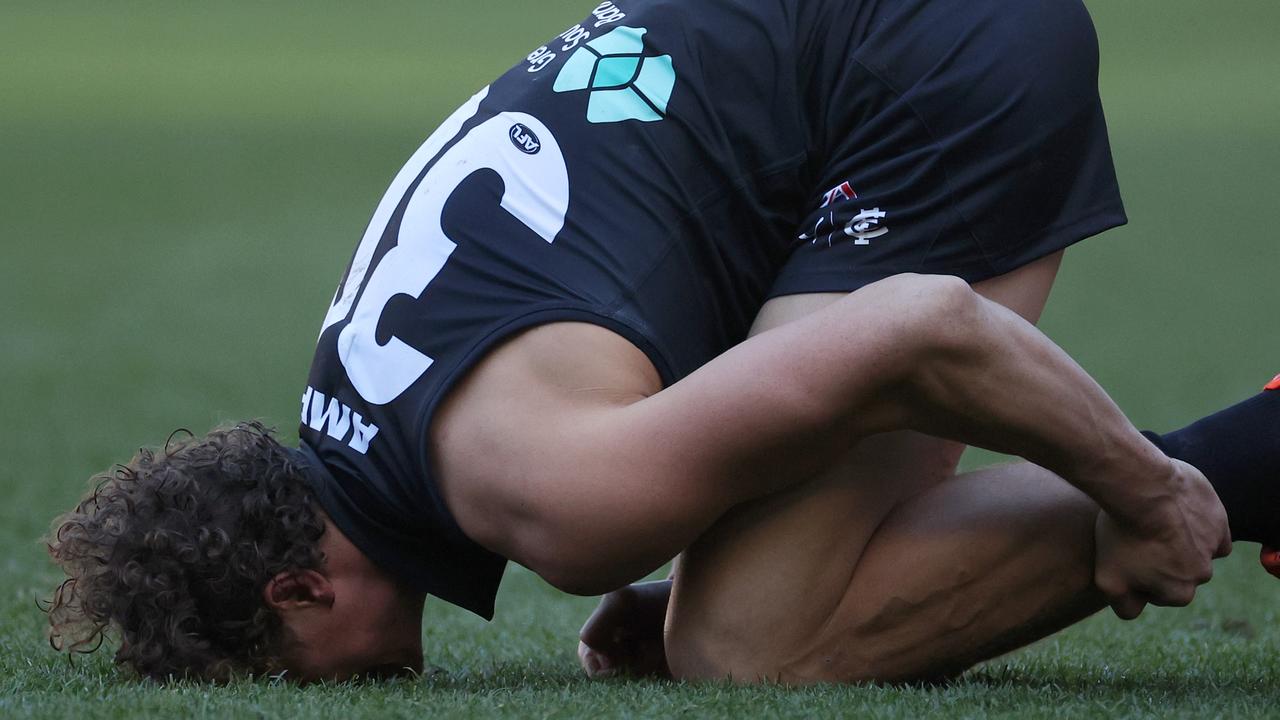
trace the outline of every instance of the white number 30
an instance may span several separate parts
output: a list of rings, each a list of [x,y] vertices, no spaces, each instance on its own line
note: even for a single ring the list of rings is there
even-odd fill
[[[501,113],[470,130],[432,164],[408,201],[394,246],[382,258],[365,282],[371,260],[396,209],[424,168],[476,113],[489,90],[485,88],[449,118],[408,161],[384,196],[360,244],[341,289],[327,315],[321,333],[352,315],[338,337],[338,354],[352,384],[366,402],[379,405],[392,402],[427,372],[435,360],[392,335],[385,344],[378,344],[375,333],[386,306],[398,294],[419,298],[445,265],[457,246],[445,233],[440,220],[445,204],[464,180],[477,171],[487,169],[498,173],[506,186],[500,206],[550,244],[563,228],[569,200],[568,176],[563,154],[550,130],[537,119],[524,113]],[[523,144],[516,144],[517,125]]]

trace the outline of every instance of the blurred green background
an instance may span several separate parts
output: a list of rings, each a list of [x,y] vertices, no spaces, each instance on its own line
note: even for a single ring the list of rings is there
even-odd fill
[[[93,473],[182,426],[200,431],[222,421],[261,416],[291,435],[312,346],[327,303],[370,214],[397,168],[441,119],[476,90],[547,39],[582,18],[594,3],[580,0],[111,2],[0,0],[0,715],[86,708],[84,700],[124,693],[104,714],[191,709],[190,699],[116,688],[101,658],[71,671],[42,646],[42,619],[32,598],[48,592],[57,576],[45,563],[38,538],[55,512],[70,507]],[[1098,378],[1140,426],[1164,429],[1255,391],[1280,368],[1280,2],[1239,0],[1211,5],[1190,0],[1096,0],[1090,3],[1103,42],[1102,82],[1114,149],[1132,224],[1071,250],[1042,327]],[[1154,612],[1124,630],[1104,617],[1002,665],[987,678],[1024,666],[1049,685],[1072,671],[1105,682],[1110,665],[1170,657],[1215,676],[1249,713],[1274,702],[1273,664],[1212,665],[1222,642],[1251,658],[1272,658],[1279,638],[1270,630],[1274,592],[1242,551],[1220,568],[1220,579],[1190,612]],[[501,703],[475,700],[467,677],[510,678],[510,687],[574,684],[572,635],[592,602],[560,598],[526,573],[513,570],[492,627],[433,603],[429,659],[451,669],[459,712],[501,713]],[[214,702],[257,702],[264,713],[325,712],[335,698],[254,695],[249,689]],[[818,695],[728,695],[718,707],[733,715],[736,702],[778,702],[779,714]],[[1141,698],[1160,694],[1140,683],[1105,687],[1102,697],[1143,712]],[[1005,694],[1022,717],[1046,697],[1035,686],[970,690]],[[540,706],[544,715],[610,699],[594,688]],[[929,695],[891,695],[903,712],[927,711]],[[1202,707],[1194,693],[1146,709]],[[1245,622],[1250,633],[1219,633],[1228,620]],[[676,711],[651,697],[653,712]]]

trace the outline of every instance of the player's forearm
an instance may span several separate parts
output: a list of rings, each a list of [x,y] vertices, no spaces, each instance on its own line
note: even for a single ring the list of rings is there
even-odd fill
[[[1137,519],[1149,501],[1163,495],[1160,471],[1169,461],[1137,433],[1103,391],[1066,354],[1020,317],[984,300],[956,279],[919,276],[894,278],[867,287],[803,319],[754,336],[670,388],[633,405],[618,416],[621,426],[592,421],[584,430],[620,472],[639,467],[645,485],[651,476],[686,478],[681,485],[712,488],[727,506],[796,485],[835,463],[856,439],[880,432],[911,428],[1024,457],[1065,477],[1120,519]]]
[[[921,362],[909,371],[909,423],[918,429],[1024,457],[1054,471],[1078,486],[1114,517],[1136,521],[1149,513],[1152,502],[1167,496],[1172,472],[1168,459],[1140,435],[1102,388],[1062,350],[1016,314],[977,296],[929,342]]]

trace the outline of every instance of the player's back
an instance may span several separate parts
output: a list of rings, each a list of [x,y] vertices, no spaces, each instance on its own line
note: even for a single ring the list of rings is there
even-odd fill
[[[1096,45],[1087,13],[1077,0],[1025,4],[1014,0],[614,0],[532,53],[448,118],[396,177],[369,226],[324,322],[302,409],[302,441],[317,455],[319,499],[347,535],[380,564],[418,588],[488,615],[504,562],[463,534],[441,496],[426,439],[438,406],[460,379],[497,344],[530,327],[565,321],[594,324],[621,337],[643,353],[667,386],[743,339],[767,295],[847,291],[901,272],[948,273],[976,283],[1124,221],[1095,87],[1072,69],[1096,67]],[[1045,68],[1007,59],[1037,58]]]
[[[525,328],[560,321],[592,322],[622,336],[646,355],[666,385],[684,376],[743,338],[795,236],[801,198],[807,196],[808,135],[801,125],[794,10],[813,3],[641,0],[600,4],[587,19],[535,51],[449,117],[397,175],[372,220],[325,319],[302,408],[302,440],[322,464],[325,477],[317,481],[321,503],[352,540],[378,562],[421,589],[488,615],[502,563],[460,532],[431,477],[432,462],[423,445],[434,412],[451,387],[496,344]]]
[[[463,119],[450,142],[465,146],[467,169],[494,166],[462,178],[443,211],[442,230],[458,248],[428,294],[455,293],[471,314],[477,305],[504,304],[494,315],[510,316],[509,307],[569,307],[597,315],[646,350],[668,381],[681,377],[743,338],[794,238],[803,198],[812,193],[804,179],[808,149],[795,70],[797,58],[783,3],[755,3],[753,8],[722,0],[692,4],[664,0],[600,5],[586,21],[571,28],[492,84],[470,118]],[[494,272],[504,274],[504,287],[477,292],[476,280]],[[438,328],[424,328],[423,343],[448,343]],[[442,298],[421,303],[454,315],[453,303]],[[777,5],[773,25],[762,24],[762,5]],[[457,287],[443,275],[456,269]],[[474,332],[471,316],[463,332]],[[760,66],[744,72],[743,62]]]

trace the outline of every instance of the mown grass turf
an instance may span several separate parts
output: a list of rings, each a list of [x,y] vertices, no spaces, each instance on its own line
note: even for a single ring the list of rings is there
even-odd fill
[[[948,688],[739,688],[642,682],[587,683],[576,673],[573,633],[594,602],[560,596],[523,570],[510,571],[492,627],[437,602],[429,605],[425,644],[436,673],[416,681],[300,689],[263,681],[224,688],[143,686],[119,677],[103,654],[73,663],[47,650],[36,603],[59,579],[43,558],[39,539],[54,513],[73,504],[89,475],[182,425],[201,431],[220,421],[261,416],[290,433],[316,330],[344,263],[391,175],[436,122],[478,87],[590,9],[577,0],[478,3],[452,0],[358,4],[330,0],[202,3],[7,0],[0,5],[0,372],[4,380],[0,434],[0,717],[271,716],[814,716],[916,717],[932,713],[983,717],[1270,716],[1278,702],[1276,585],[1258,570],[1249,545],[1219,566],[1219,576],[1188,611],[1154,610],[1128,625],[1103,615],[1017,655],[990,663]],[[1105,384],[1139,424],[1162,429],[1252,391],[1279,369],[1277,259],[1280,92],[1280,6],[1269,0],[1243,0],[1211,7],[1191,0],[1092,2],[1104,44],[1103,88],[1133,225],[1072,250],[1043,326]]]

